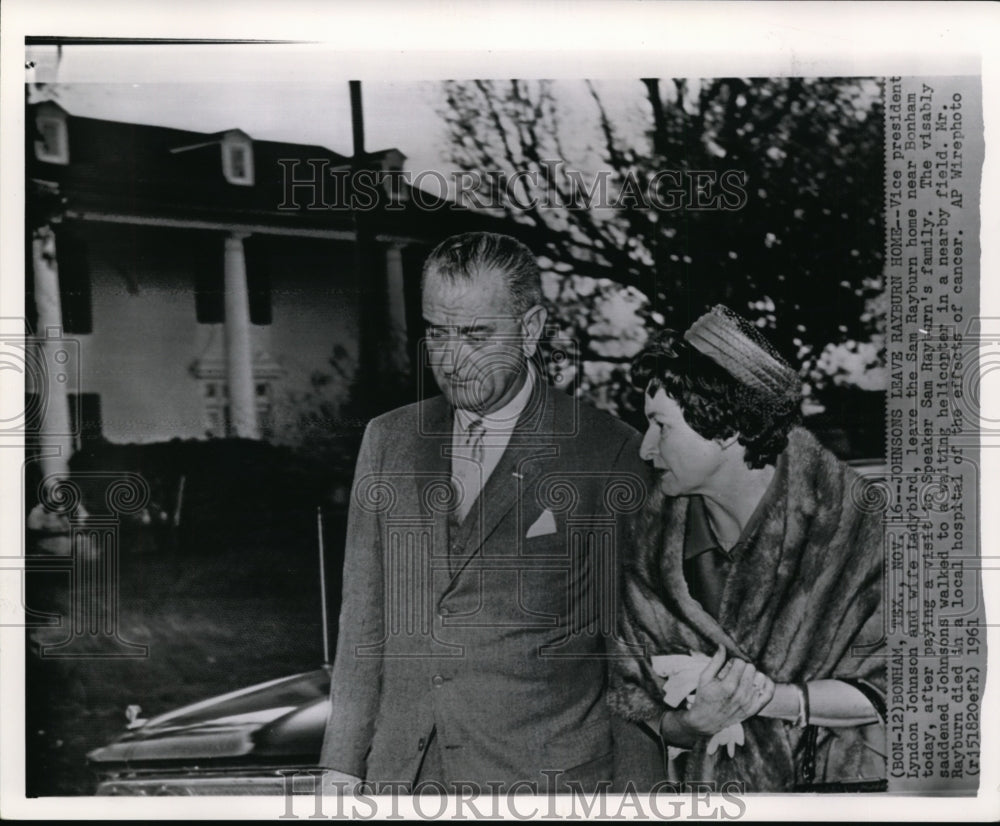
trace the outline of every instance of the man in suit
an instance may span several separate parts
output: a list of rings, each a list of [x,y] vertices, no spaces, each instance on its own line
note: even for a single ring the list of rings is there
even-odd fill
[[[442,395],[379,416],[368,424],[358,458],[348,521],[342,607],[331,692],[332,706],[320,759],[331,792],[336,781],[361,779],[381,791],[556,792],[572,786],[593,790],[612,778],[612,725],[606,701],[606,638],[614,628],[619,557],[626,551],[630,519],[644,501],[646,470],[638,455],[639,435],[628,425],[549,386],[532,361],[546,322],[537,263],[529,250],[510,236],[471,232],[446,240],[430,254],[423,271],[422,297],[427,358]]]

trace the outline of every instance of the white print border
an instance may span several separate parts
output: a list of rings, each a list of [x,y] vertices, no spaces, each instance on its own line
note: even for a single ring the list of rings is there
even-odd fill
[[[76,12],[64,2],[11,0],[5,7],[3,39],[3,169],[12,185],[4,189],[4,230],[16,242],[21,194],[16,180],[23,153],[18,136],[23,133],[20,90],[24,35],[51,32],[119,37],[257,37],[331,41],[312,49],[311,72],[334,78],[350,67],[350,77],[551,76],[673,74],[699,76],[795,74],[940,75],[950,71],[976,74],[981,61],[987,125],[995,121],[1000,58],[991,47],[998,29],[986,3],[975,12],[948,4],[854,8],[849,15],[820,3],[726,9],[726,24],[720,27],[716,9],[693,10],[681,4],[618,4],[611,14],[603,3],[580,7],[571,16],[556,4],[535,3],[530,11],[511,5],[508,15],[486,21],[480,12],[467,20],[445,19],[442,9],[422,8],[388,28],[358,17],[321,20],[320,4],[306,0],[294,4],[302,14],[222,3],[189,16],[165,9],[138,9],[102,0]],[[4,670],[2,716],[6,732],[0,769],[4,814],[10,817],[122,817],[275,818],[283,809],[283,799],[23,800],[17,790],[23,787],[23,739],[17,733],[24,706],[16,675],[24,653],[16,628],[3,631]],[[835,800],[843,818],[907,817],[956,819],[996,817],[999,758],[994,744],[983,751],[983,773],[991,781],[978,801],[928,797],[910,802],[892,795]],[[802,820],[825,817],[831,800],[787,797],[748,798],[746,819],[768,816]],[[982,270],[997,272],[997,163],[984,166]],[[5,449],[2,481],[7,518],[18,513],[20,457]],[[182,79],[247,79],[219,61],[191,60]],[[984,559],[982,582],[993,598],[986,607],[996,651],[996,580],[985,573],[1000,566]],[[983,706],[983,732],[995,731],[1000,723],[995,677],[986,685],[993,704]],[[980,453],[982,499],[986,504],[998,463],[988,449]],[[984,329],[997,317],[997,287],[982,283]],[[22,265],[20,245],[9,241],[2,248],[3,273],[16,273]],[[983,422],[995,421],[997,393],[983,381],[980,399]],[[16,279],[3,278],[4,307],[20,307],[24,302]],[[995,547],[996,518],[988,506],[982,510],[984,548]],[[555,53],[551,32],[559,29],[575,51]],[[17,541],[17,519],[5,518],[3,540]],[[163,69],[152,63],[144,71],[162,76]],[[358,49],[354,63],[345,56],[344,49]],[[636,31],[658,32],[637,42]],[[989,354],[982,346],[983,379]],[[386,801],[380,801],[379,814],[390,813]],[[282,68],[269,63],[264,71],[280,73]],[[21,392],[5,384],[2,392]],[[416,42],[427,51],[413,51]]]

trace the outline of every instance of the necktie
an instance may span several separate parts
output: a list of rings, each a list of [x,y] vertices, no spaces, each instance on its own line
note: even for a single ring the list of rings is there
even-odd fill
[[[459,461],[454,465],[452,483],[454,487],[457,506],[452,518],[459,524],[464,520],[480,492],[482,467],[485,452],[483,443],[485,428],[481,419],[474,419],[466,428],[463,446],[459,453]]]
[[[485,427],[481,419],[474,419],[468,426],[466,434],[466,445],[468,449],[468,454],[471,459],[478,463],[482,463],[484,456],[484,447],[483,443],[485,432]]]

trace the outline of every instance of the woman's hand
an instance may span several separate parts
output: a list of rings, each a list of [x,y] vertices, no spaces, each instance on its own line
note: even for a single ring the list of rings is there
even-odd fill
[[[726,651],[721,645],[700,677],[694,700],[688,709],[682,712],[684,725],[697,735],[709,736],[755,715],[771,701],[775,687],[773,681],[750,664],[740,659],[726,659]]]

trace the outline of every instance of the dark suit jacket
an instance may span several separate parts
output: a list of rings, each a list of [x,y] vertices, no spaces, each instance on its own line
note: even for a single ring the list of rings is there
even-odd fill
[[[611,776],[611,723],[606,702],[605,636],[614,629],[619,558],[627,549],[631,518],[646,496],[646,468],[638,458],[639,434],[625,423],[538,382],[504,454],[465,521],[457,527],[449,521],[452,412],[443,396],[398,409],[370,421],[359,453],[348,525],[342,606],[331,693],[332,703],[320,765],[378,782],[412,783],[433,730],[448,780],[503,785],[526,781],[547,792],[545,771],[560,782],[577,777],[586,787]]]

